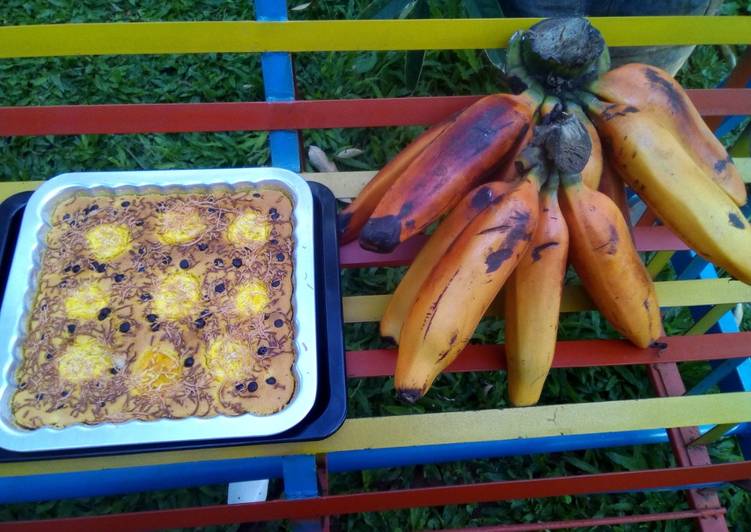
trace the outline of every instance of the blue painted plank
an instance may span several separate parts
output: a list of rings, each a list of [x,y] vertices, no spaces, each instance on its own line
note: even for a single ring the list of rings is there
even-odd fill
[[[93,471],[17,477],[0,477],[0,503],[25,502],[116,494],[218,483],[284,477],[287,496],[314,496],[315,476],[315,464],[311,456],[292,457],[254,458],[99,470]],[[337,452],[328,454],[328,470],[333,473],[370,469],[510,456],[538,454],[600,448],[666,443],[668,439],[665,430],[646,430],[615,433],[556,437],[506,441],[409,447],[390,449]],[[750,430],[748,423],[732,429],[729,433],[748,437]],[[705,426],[699,429],[702,434],[713,427]]]
[[[291,54],[275,52],[262,54],[261,61],[266,101],[274,102],[295,100],[295,85]],[[283,476],[286,496],[291,499],[312,497],[318,494],[316,465],[314,456],[291,456],[283,458]],[[269,138],[272,166],[284,168],[296,172],[301,171],[300,146],[298,133],[294,131],[270,131]],[[256,18],[261,21],[279,21],[287,20],[287,7],[286,0],[256,0]],[[293,528],[299,532],[320,530],[320,522],[316,520],[295,522]]]
[[[83,472],[0,478],[0,503],[28,502],[109,495],[114,495],[151,490],[171,489],[196,485],[224,483],[282,477],[282,459],[278,457],[248,460],[225,460],[184,464],[133,467]]]
[[[295,100],[295,86],[291,55],[283,52],[261,53],[261,60],[266,101],[274,102]],[[272,166],[284,168],[296,172],[301,171],[301,163],[299,147],[299,137],[297,131],[284,130],[269,132],[269,138]],[[287,20],[287,6],[285,0],[259,0],[255,2],[256,8],[256,18],[260,21],[280,21]]]
[[[285,496],[289,499],[298,499],[316,497],[318,493],[317,471],[315,457],[310,455],[302,455],[300,456],[288,456],[283,459],[283,470],[284,490]],[[292,528],[298,532],[312,532],[321,530],[321,524],[320,520],[305,520],[295,522]]]
[[[707,393],[709,390],[737,370],[740,366],[748,361],[748,359],[729,359],[722,362],[714,368],[712,372],[706,376],[697,384],[688,391],[685,395],[699,395]]]

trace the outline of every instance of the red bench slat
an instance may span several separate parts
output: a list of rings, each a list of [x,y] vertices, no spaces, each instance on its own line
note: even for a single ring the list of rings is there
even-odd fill
[[[449,96],[445,97],[419,97],[337,100],[303,100],[291,102],[231,102],[207,103],[73,105],[26,107],[0,107],[0,136],[25,135],[112,134],[175,132],[338,128],[399,126],[432,124],[477,100],[480,96]],[[704,116],[751,114],[751,89],[704,89],[689,91],[690,96]]]
[[[751,460],[713,465],[645,470],[469,484],[358,493],[240,504],[209,506],[48,520],[15,522],[5,524],[5,529],[11,531],[73,531],[93,529],[115,532],[121,530],[183,528],[249,522],[310,519],[328,515],[339,515],[400,509],[502,501],[625,491],[639,491],[696,484],[704,484],[747,479],[751,474]]]
[[[553,367],[564,368],[650,364],[717,360],[748,357],[751,353],[751,331],[738,333],[708,334],[694,336],[672,336],[662,339],[668,346],[663,349],[654,348],[640,349],[624,340],[587,340],[561,341],[557,343]],[[346,352],[347,370],[349,378],[390,376],[395,373],[396,349],[373,349]],[[446,372],[494,371],[506,368],[504,345],[496,344],[468,345]]]

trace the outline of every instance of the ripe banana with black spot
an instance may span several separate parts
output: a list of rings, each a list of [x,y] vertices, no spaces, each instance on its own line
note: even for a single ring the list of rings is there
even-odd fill
[[[538,402],[554,357],[559,319],[561,296],[567,264],[569,241],[568,229],[560,209],[557,196],[558,184],[557,174],[553,174],[541,191],[539,221],[531,243],[518,265],[504,287],[505,329],[505,348],[507,364],[509,399],[514,406],[530,406]]]
[[[635,106],[603,103],[592,95],[581,93],[581,97],[601,136],[610,160],[617,172],[667,226],[700,255],[745,283],[751,284],[751,225],[732,199],[710,179],[687,152],[670,130],[665,128],[655,114],[642,112]]]
[[[403,324],[425,280],[436,265],[443,259],[446,252],[466,226],[482,211],[498,201],[514,187],[515,183],[494,181],[477,187],[466,196],[439,225],[416,256],[392,296],[380,321],[380,335],[398,343]]]
[[[561,175],[562,183],[559,193],[561,208],[569,230],[570,240],[569,257],[587,292],[600,311],[614,328],[639,347],[646,348],[664,334],[654,285],[632,242],[628,226],[617,206],[606,196],[583,185],[580,174]]]
[[[606,101],[635,107],[644,112],[653,113],[665,129],[670,130],[707,176],[715,182],[741,207],[747,200],[747,191],[737,168],[723,146],[704,121],[686,93],[670,74],[654,66],[636,63],[629,63],[605,73],[588,86],[588,90]]]
[[[388,189],[398,180],[402,173],[425,148],[443,133],[456,117],[452,117],[429,128],[417,137],[385,165],[368,183],[357,196],[339,215],[338,220],[339,240],[340,244],[345,244],[357,239],[360,231]]]
[[[526,136],[539,102],[536,95],[529,92],[518,95],[495,94],[484,97],[469,107],[414,159],[402,173],[398,180],[386,191],[360,233],[360,243],[363,248],[378,252],[388,252],[410,237],[420,232],[454,206],[474,187],[490,179],[516,145]]]

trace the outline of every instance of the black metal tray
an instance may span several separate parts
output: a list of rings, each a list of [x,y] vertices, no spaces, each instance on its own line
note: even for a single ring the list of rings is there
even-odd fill
[[[318,385],[315,403],[308,415],[296,426],[282,433],[271,436],[248,439],[222,439],[161,444],[80,449],[32,453],[16,453],[0,448],[0,462],[5,462],[74,457],[111,455],[155,451],[161,451],[256,444],[282,443],[323,439],[334,433],[342,424],[346,416],[347,401],[338,245],[336,226],[336,205],[334,196],[328,188],[320,184],[310,182],[310,187],[313,195],[315,212],[314,229],[316,256],[316,306],[318,345]],[[0,301],[3,296],[23,213],[31,192],[22,192],[8,198],[0,205]]]

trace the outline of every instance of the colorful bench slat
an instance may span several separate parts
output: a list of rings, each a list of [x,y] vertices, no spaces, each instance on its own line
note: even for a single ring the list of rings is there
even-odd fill
[[[76,105],[13,107],[0,107],[0,136],[22,135],[109,134],[215,131],[346,128],[427,125],[435,123],[473,103],[480,96],[448,96],[444,97],[419,97],[337,100],[304,100],[284,102],[249,102],[142,104]],[[702,114],[708,116],[742,114],[751,107],[751,89],[716,89],[712,90],[690,90],[689,95]]]
[[[229,21],[65,24],[51,25],[12,26],[0,28],[0,58],[85,55],[172,54],[198,53],[303,52],[375,50],[473,49],[501,47],[515,30],[529,27],[540,19],[521,19],[388,20],[361,20],[282,22]],[[751,44],[751,21],[746,17],[687,17],[619,17],[591,19],[611,46],[713,44]]]

